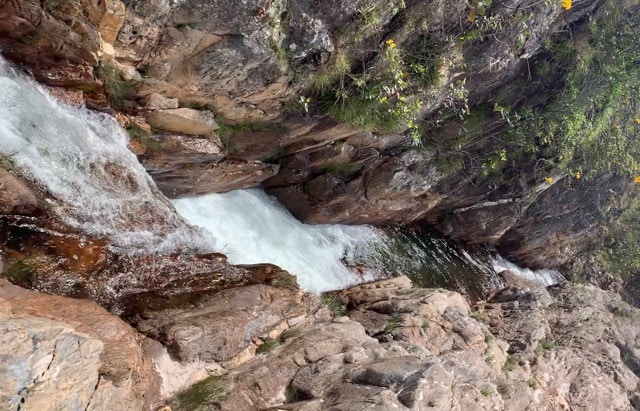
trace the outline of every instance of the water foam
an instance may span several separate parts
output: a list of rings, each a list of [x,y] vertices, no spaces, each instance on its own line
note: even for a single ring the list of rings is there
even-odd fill
[[[297,276],[298,282],[304,290],[315,292],[320,292],[344,288],[362,281],[375,279],[372,272],[357,273],[345,266],[342,261],[354,261],[365,257],[374,244],[383,241],[383,236],[377,229],[365,226],[325,225],[306,225],[297,220],[278,202],[260,190],[253,189],[174,200],[173,204],[181,215],[193,224],[205,228],[215,240],[214,249],[227,255],[232,264],[273,263]]]
[[[498,255],[491,261],[495,273],[499,273],[505,270],[511,271],[520,277],[528,281],[545,286],[545,287],[560,284],[566,281],[565,277],[559,272],[555,270],[545,269],[534,270],[526,268],[522,268]]]
[[[204,238],[178,216],[169,202],[160,194],[142,166],[127,148],[128,137],[115,120],[108,115],[66,105],[56,100],[30,79],[16,72],[5,61],[0,64],[0,152],[7,157],[32,181],[43,186],[52,197],[50,205],[56,214],[72,227],[92,235],[109,237],[115,246],[129,251],[169,251],[179,247],[207,248]]]

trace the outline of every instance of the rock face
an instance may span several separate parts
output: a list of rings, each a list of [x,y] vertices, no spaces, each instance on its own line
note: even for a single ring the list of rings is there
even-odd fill
[[[109,0],[97,3],[92,1],[70,2],[51,1],[46,3],[28,0],[18,2],[6,1],[0,2],[0,44],[6,56],[26,65],[39,80],[51,85],[82,88],[88,91],[97,88],[99,84],[94,77],[93,71],[104,48],[104,44],[113,42],[124,20],[125,8],[119,0]]]
[[[276,288],[263,285],[252,285],[244,287],[228,289],[199,301],[196,306],[158,312],[146,311],[137,323],[137,329],[159,340],[172,349],[172,353],[183,362],[205,361],[225,364],[246,351],[253,352],[255,348],[254,342],[262,335],[277,337],[283,330],[304,320],[307,315],[306,305],[311,304],[301,291],[284,288]]]
[[[84,90],[85,98],[95,107],[109,109],[105,93],[114,108],[147,118],[160,148],[139,156],[165,195],[179,197],[262,185],[300,219],[311,223],[388,224],[426,222],[458,240],[496,245],[504,255],[527,266],[562,265],[582,251],[609,217],[600,211],[627,189],[615,176],[602,175],[587,181],[568,182],[566,176],[554,176],[558,182],[546,185],[534,163],[505,173],[497,183],[484,177],[482,163],[494,147],[460,143],[456,152],[465,169],[457,171],[456,162],[443,154],[442,143],[449,146],[468,133],[468,122],[461,124],[443,114],[472,106],[471,113],[479,113],[481,127],[500,121],[500,115],[485,108],[498,101],[516,107],[545,105],[562,82],[564,69],[547,79],[536,78],[536,62],[549,60],[542,43],[571,23],[582,28],[586,16],[598,12],[601,0],[580,1],[568,10],[550,4],[516,1],[507,5],[494,3],[481,19],[476,6],[465,1],[425,3],[418,1],[333,1],[325,8],[312,1],[210,1],[150,2],[140,0],[68,3],[23,0],[0,3],[0,44],[8,57],[27,66],[44,83]],[[407,99],[422,99],[421,116],[438,127],[424,135],[435,147],[415,149],[405,134],[345,125],[324,115],[326,91],[338,84],[341,75],[359,76],[362,65],[373,61],[372,76],[384,68],[380,61],[388,39],[423,59],[437,80],[417,87]],[[220,123],[221,151],[213,153],[166,137],[164,132],[212,136],[217,126],[208,112],[215,112]],[[609,184],[617,190],[600,190]]]
[[[92,302],[46,295],[25,290],[0,280],[0,333],[1,347],[0,378],[3,388],[0,393],[0,408],[10,410],[33,410],[56,409],[81,410],[136,410],[149,409],[157,400],[158,393],[150,360],[140,347],[142,337],[125,323]]]
[[[459,294],[441,290],[412,289],[408,279],[400,277],[358,287],[336,294],[333,299],[346,303],[349,317],[331,317],[326,307],[304,304],[304,320],[269,329],[263,329],[256,355],[240,354],[245,361],[232,363],[216,372],[223,375],[209,377],[177,395],[170,403],[174,409],[259,410],[424,410],[507,409],[511,410],[600,409],[626,410],[636,406],[638,378],[635,339],[639,330],[632,322],[637,311],[621,301],[618,295],[588,286],[567,285],[550,293],[543,289],[526,290],[517,298],[505,303],[485,303],[474,313]],[[241,291],[218,300],[214,297],[196,309],[190,325],[194,330],[212,329],[220,320],[201,314],[223,304],[232,295],[241,296]],[[189,324],[187,312],[166,311],[154,314],[143,324],[150,325],[162,318],[162,324]],[[284,302],[263,300],[257,305],[258,312],[269,313],[276,307],[291,307],[285,297]],[[254,330],[253,323],[241,310],[233,329]],[[192,359],[211,357],[204,350],[196,353]],[[185,338],[181,345],[185,347],[200,339]],[[196,392],[209,392],[208,396],[195,397]],[[229,347],[234,347],[235,339],[230,338]]]

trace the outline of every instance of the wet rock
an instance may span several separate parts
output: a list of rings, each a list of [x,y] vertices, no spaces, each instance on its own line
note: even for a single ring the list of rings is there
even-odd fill
[[[191,135],[206,135],[219,128],[211,113],[187,108],[176,108],[172,109],[154,110],[147,114],[147,120],[150,125],[155,128],[172,132],[181,133]]]
[[[187,155],[191,152],[186,150],[183,155],[177,156],[163,155],[155,155],[148,160],[142,160],[150,175],[154,178],[159,189],[169,198],[177,198],[215,193],[228,192],[236,189],[251,188],[257,186],[261,182],[277,173],[278,169],[277,165],[269,164],[258,161],[228,160],[220,160],[220,155],[215,153],[207,154],[197,154]]]
[[[150,362],[139,345],[140,336],[128,325],[92,302],[47,295],[25,290],[0,280],[0,336],[3,361],[0,365],[0,378],[3,388],[0,394],[0,409],[79,409],[108,410],[112,409],[133,410],[147,409],[158,400],[157,388],[153,383],[155,375]]]
[[[0,169],[0,214],[9,214],[32,215],[38,212],[41,208],[38,200],[32,191],[28,188],[19,180],[6,170]]]

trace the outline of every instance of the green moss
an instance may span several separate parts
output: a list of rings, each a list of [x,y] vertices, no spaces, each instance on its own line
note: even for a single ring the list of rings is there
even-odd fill
[[[486,319],[481,313],[477,311],[472,311],[474,312],[470,312],[469,316],[479,322],[486,323]]]
[[[617,316],[628,318],[633,318],[633,314],[630,308],[626,307],[622,303],[616,307],[612,309],[612,313],[616,315]]]
[[[489,332],[485,330],[484,333],[484,340],[486,344],[490,345],[494,340],[495,339],[493,335]]]
[[[193,30],[198,29],[198,24],[195,22],[187,22],[185,23],[178,23],[174,25],[175,28],[182,31],[187,29],[188,28]]]
[[[0,155],[0,169],[1,169],[8,171],[12,171],[15,166],[13,159],[9,156],[4,155]]]
[[[554,349],[556,346],[555,342],[549,339],[543,339],[538,342],[538,344],[534,351],[537,355],[544,351],[548,351]]]
[[[295,289],[299,287],[297,282],[297,278],[293,275],[286,272],[279,272],[271,282],[271,286],[281,288]]]
[[[29,286],[32,280],[32,276],[36,273],[36,269],[34,265],[30,262],[25,260],[19,260],[14,263],[8,266],[5,270],[2,275],[8,279],[11,282],[15,284],[25,286]]]
[[[50,14],[63,9],[66,5],[66,3],[71,3],[67,0],[45,0],[43,5],[46,12]]]
[[[162,143],[157,140],[153,139],[148,132],[136,124],[132,123],[124,130],[126,130],[131,140],[139,143],[143,145],[149,151],[157,151],[161,149]]]
[[[348,175],[356,173],[360,171],[363,167],[363,165],[359,163],[329,163],[322,166],[323,170],[330,173],[340,175]]]
[[[96,69],[96,76],[102,81],[110,103],[115,109],[120,110],[126,108],[127,103],[134,100],[138,85],[136,82],[124,79],[121,74],[120,70],[112,63],[102,61]]]
[[[185,411],[193,411],[204,410],[224,399],[227,394],[225,390],[224,376],[210,376],[176,395],[171,405],[174,410]]]

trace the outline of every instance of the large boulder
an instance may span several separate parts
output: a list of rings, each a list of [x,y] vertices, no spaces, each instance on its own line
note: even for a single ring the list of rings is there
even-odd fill
[[[150,362],[140,345],[143,337],[117,317],[89,301],[47,295],[25,290],[0,280],[0,375],[0,408],[32,410],[57,409],[80,410],[138,410],[149,409],[158,399],[158,392],[154,382],[155,375]]]

